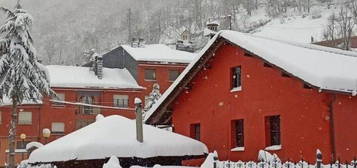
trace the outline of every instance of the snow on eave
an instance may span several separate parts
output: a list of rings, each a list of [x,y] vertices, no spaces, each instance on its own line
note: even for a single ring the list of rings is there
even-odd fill
[[[6,97],[4,97],[1,99],[0,100],[0,107],[9,106],[13,105],[12,104],[12,100],[8,97],[4,96]],[[42,100],[37,100],[37,102],[30,100],[24,100],[20,105],[20,106],[31,105],[41,105],[43,104]]]
[[[237,32],[224,30],[218,32],[197,55],[196,59],[191,62],[175,81],[165,92],[159,100],[153,106],[147,113],[145,117],[145,122],[148,122],[153,115],[159,108],[164,102],[168,96],[170,96],[173,91],[187,74],[191,71],[192,67],[195,65],[211,46],[219,37],[222,37],[229,42],[241,47],[250,52],[260,57],[266,61],[276,66],[300,79],[305,82],[319,89],[319,91],[325,90],[330,91],[352,94],[353,96],[357,95],[357,78],[355,81],[351,81],[353,86],[353,82],[355,82],[355,89],[342,89],[330,88],[323,85],[318,82],[309,80],[304,76],[295,73],[290,69],[282,66],[278,63],[276,61],[268,60],[255,51],[258,50],[253,48],[255,47],[248,46],[243,42],[238,42],[231,39],[231,33],[239,33]],[[320,46],[314,45],[303,44],[288,42],[261,37],[248,34],[240,33],[240,35],[262,39],[280,43],[284,45],[292,46],[296,48],[307,49],[315,52],[332,54],[341,56],[341,59],[352,59],[350,60],[357,59],[357,54],[349,51],[345,51],[337,49]],[[334,62],[331,62],[331,67],[335,66]],[[356,63],[356,69],[357,67],[357,62]]]

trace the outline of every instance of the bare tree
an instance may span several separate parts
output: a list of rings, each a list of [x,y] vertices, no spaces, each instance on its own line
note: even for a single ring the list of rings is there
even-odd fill
[[[336,24],[337,20],[336,14],[334,12],[328,19],[328,23],[326,29],[324,31],[323,36],[325,40],[332,40],[332,41],[336,40],[337,32]]]
[[[351,37],[352,37],[353,30],[356,25],[356,20],[353,15],[349,7],[341,7],[339,14],[338,21],[338,23],[340,31],[340,35],[342,39],[343,42],[341,47],[345,50],[350,50]]]

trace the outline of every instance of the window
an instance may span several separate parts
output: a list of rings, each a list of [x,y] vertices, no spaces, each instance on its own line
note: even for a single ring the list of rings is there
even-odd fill
[[[31,142],[29,141],[17,141],[16,144],[16,149],[26,149],[26,145]]]
[[[266,128],[266,140],[267,146],[281,145],[280,132],[280,116],[269,116],[265,118]]]
[[[19,112],[18,120],[18,124],[23,125],[28,125],[32,124],[32,112]]]
[[[63,93],[57,93],[56,95],[58,96],[54,98],[55,100],[64,101],[65,101],[65,94]],[[52,102],[53,106],[64,106],[64,104],[63,103],[53,102],[53,104]]]
[[[53,134],[58,133],[64,133],[65,128],[65,124],[62,122],[53,122],[51,126],[51,129],[52,133],[55,133]]]
[[[145,79],[148,80],[156,80],[156,74],[155,69],[145,69]]]
[[[84,114],[88,115],[93,114],[98,114],[99,111],[94,108],[90,106],[81,106],[79,107],[80,111],[80,114]],[[92,104],[90,105],[94,104],[94,97],[92,96],[81,96],[80,98],[80,102],[86,104]]]
[[[231,69],[231,75],[232,81],[231,88],[232,90],[235,89],[241,88],[241,67],[235,67]]]
[[[114,106],[119,107],[127,108],[128,106],[129,99],[128,95],[115,95],[113,96]]]
[[[201,136],[200,135],[200,124],[192,124],[190,130],[191,128],[191,133],[190,133],[192,138],[197,139],[195,140],[200,140]]]
[[[147,106],[150,101],[150,96],[145,96],[145,100],[144,104],[145,102],[145,108]]]
[[[232,130],[233,136],[232,134],[233,140],[233,147],[244,147],[244,120],[242,119],[238,119],[240,120],[236,120],[232,121]]]
[[[181,73],[177,70],[169,70],[169,81],[175,81],[179,75]]]

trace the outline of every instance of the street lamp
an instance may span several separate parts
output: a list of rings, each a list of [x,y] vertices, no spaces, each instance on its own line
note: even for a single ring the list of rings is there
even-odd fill
[[[21,135],[20,133],[20,138],[22,142],[22,146],[25,150],[26,149],[24,141],[26,138],[26,134],[22,133]],[[24,160],[24,152],[20,152],[22,153],[22,160]]]
[[[51,134],[51,132],[48,128],[44,128],[42,132],[43,136],[45,139],[45,144],[47,144],[47,141]]]

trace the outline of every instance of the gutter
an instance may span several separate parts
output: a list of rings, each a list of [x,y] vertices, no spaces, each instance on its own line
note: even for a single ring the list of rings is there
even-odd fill
[[[335,131],[334,117],[334,104],[336,100],[336,94],[333,94],[332,99],[329,103],[329,108],[328,112],[329,111],[330,118],[329,122],[330,120],[330,134],[331,150],[331,157],[333,158],[331,158],[333,162],[336,161],[336,148]]]

